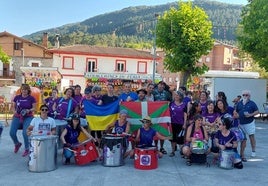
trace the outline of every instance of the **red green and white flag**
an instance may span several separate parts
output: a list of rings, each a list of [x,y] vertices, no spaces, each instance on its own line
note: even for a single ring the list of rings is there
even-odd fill
[[[141,119],[147,116],[150,116],[153,124],[152,127],[153,128],[160,133],[165,136],[169,136],[172,135],[170,121],[171,123],[169,107],[169,102],[167,101],[156,101],[154,102],[122,102],[120,106],[120,110],[124,109],[128,111],[128,120],[131,124],[131,132],[135,131],[141,127],[142,125]]]

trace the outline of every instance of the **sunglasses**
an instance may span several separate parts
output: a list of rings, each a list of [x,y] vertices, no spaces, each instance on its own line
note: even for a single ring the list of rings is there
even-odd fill
[[[244,94],[241,96],[250,96],[248,94]]]
[[[41,109],[41,111],[48,111],[48,109]]]

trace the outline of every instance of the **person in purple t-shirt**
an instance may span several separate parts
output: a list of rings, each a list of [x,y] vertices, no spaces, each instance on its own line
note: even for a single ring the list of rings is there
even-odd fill
[[[135,140],[137,147],[142,148],[154,147],[153,146],[153,140],[154,136],[155,136],[162,140],[169,140],[172,138],[163,136],[158,132],[156,131],[151,127],[152,125],[152,121],[150,117],[148,116],[147,116],[140,120],[143,124],[143,125],[139,130],[138,128],[137,134]],[[133,157],[134,155],[134,150],[130,150],[129,153],[130,157]],[[159,151],[157,151],[158,156],[160,159],[163,155],[163,153]]]
[[[202,113],[204,113],[206,109],[208,101],[208,95],[206,91],[201,91],[199,98],[200,98],[199,101],[199,102],[201,105],[201,109]]]
[[[58,90],[54,88],[53,90],[52,88],[52,96],[49,97],[45,99],[44,99],[43,103],[47,105],[49,109],[48,114],[48,116],[54,118],[54,112],[53,114],[54,110],[53,112],[53,106],[58,97]]]
[[[208,103],[207,108],[203,114],[202,115],[204,119],[203,124],[204,122],[204,125],[207,130],[208,134],[212,134],[212,133],[217,131],[217,126],[216,124],[217,120],[220,116],[220,114],[219,113],[215,111],[215,106],[213,102],[214,101],[209,100]]]
[[[171,157],[175,156],[175,152],[177,143],[179,144],[180,150],[184,142],[184,136],[178,137],[179,133],[184,129],[186,129],[187,112],[187,108],[186,103],[183,102],[183,97],[184,99],[183,93],[179,91],[176,91],[172,94],[174,95],[174,99],[169,105],[170,114],[171,118],[171,122],[173,138],[171,141],[172,152],[171,152],[169,156]]]
[[[216,148],[212,149],[211,150],[216,158],[221,152],[227,150],[234,151],[235,155],[234,154],[234,158],[230,159],[233,161],[234,165],[235,168],[242,169],[243,167],[243,165],[240,157],[237,151],[238,144],[236,136],[230,129],[232,125],[233,121],[233,119],[232,115],[231,115],[227,113],[227,114],[222,115],[218,122],[219,124],[219,129],[215,135],[215,140],[214,145],[215,143]]]
[[[73,113],[78,103],[73,99],[74,91],[72,88],[67,88],[64,93],[64,95],[63,97],[59,97],[55,102],[53,106],[54,114],[54,118],[56,119],[63,120],[69,117],[71,113]]]
[[[74,86],[74,99],[79,105],[81,101],[81,100],[83,97],[81,93],[81,86],[77,84],[77,85]]]
[[[31,90],[29,85],[27,84],[22,84],[20,89],[21,93],[21,94],[14,97],[12,104],[11,110],[13,110],[14,114],[12,120],[10,130],[10,137],[12,138],[14,145],[15,143],[14,153],[18,152],[22,144],[18,141],[17,134],[17,130],[22,127],[23,132],[23,136],[25,148],[25,150],[22,156],[24,157],[28,155],[29,153],[29,144],[27,132],[27,128],[29,127],[30,123],[33,118],[33,112],[35,111],[36,107],[36,102],[35,98],[31,95]]]

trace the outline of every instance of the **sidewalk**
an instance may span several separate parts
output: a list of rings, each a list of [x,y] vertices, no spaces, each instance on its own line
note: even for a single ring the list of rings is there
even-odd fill
[[[244,163],[244,168],[240,170],[237,169],[227,170],[220,168],[216,165],[212,165],[208,167],[204,164],[194,164],[191,166],[187,166],[184,159],[180,157],[179,152],[176,152],[176,156],[171,158],[167,155],[158,160],[158,168],[154,170],[139,170],[134,168],[134,163],[132,159],[126,159],[124,165],[119,167],[105,167],[99,162],[93,162],[84,166],[78,166],[74,164],[66,165],[62,165],[62,150],[58,150],[58,168],[54,171],[39,173],[29,172],[27,164],[28,158],[22,158],[23,147],[17,154],[12,153],[14,146],[9,135],[9,127],[5,127],[0,140],[0,176],[0,186],[34,186],[38,185],[47,186],[64,186],[69,185],[110,186],[116,185],[133,186],[190,186],[200,185],[215,186],[227,185],[246,186],[268,185],[268,165],[267,161],[268,147],[268,122],[259,120],[256,125],[257,127],[256,135],[257,147],[257,157],[250,159],[251,150],[249,141],[247,142],[246,155],[249,161]],[[166,141],[165,147],[169,154],[171,149],[170,142]],[[21,142],[23,142],[20,130],[18,135]],[[208,156],[208,161],[211,162],[211,156]]]

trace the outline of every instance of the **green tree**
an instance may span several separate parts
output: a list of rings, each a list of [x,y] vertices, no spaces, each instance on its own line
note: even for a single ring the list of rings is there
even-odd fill
[[[240,25],[238,29],[238,40],[241,47],[245,52],[249,53],[254,60],[258,63],[260,67],[263,67],[267,72],[268,68],[268,39],[267,41],[268,35],[268,7],[267,0],[255,0],[245,6],[242,12],[242,20]]]
[[[180,85],[186,85],[187,81],[191,76],[195,76],[203,73],[209,69],[206,65],[197,65],[198,60],[200,59],[202,55],[208,54],[209,50],[211,50],[214,41],[212,38],[212,24],[204,10],[196,6],[193,6],[191,2],[178,2],[178,9],[172,8],[159,18],[156,31],[157,36],[156,41],[157,46],[163,48],[166,54],[164,64],[165,68],[171,72],[181,72],[180,81]]]
[[[3,51],[1,47],[0,48],[0,61],[2,61],[2,63],[9,63],[11,58]]]

